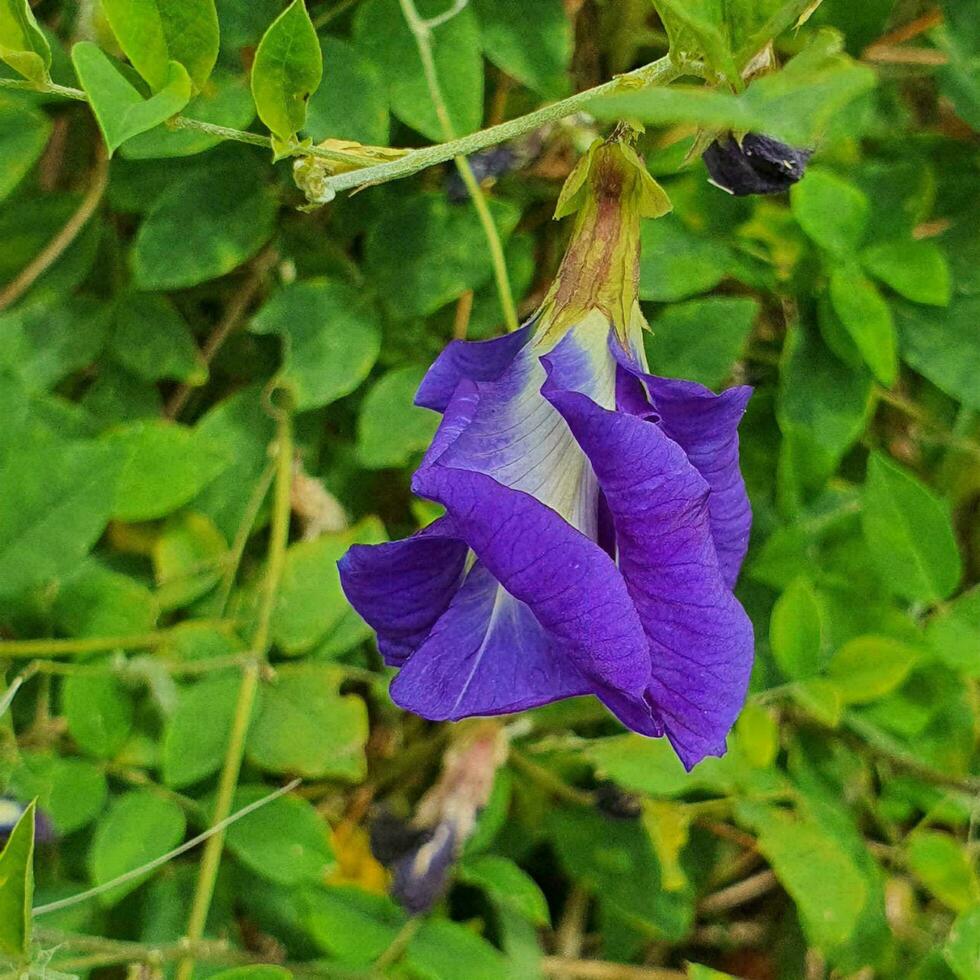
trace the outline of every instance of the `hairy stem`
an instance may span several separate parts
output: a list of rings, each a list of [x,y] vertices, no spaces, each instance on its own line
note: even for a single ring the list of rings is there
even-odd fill
[[[327,180],[327,187],[335,193],[368,184],[375,184],[406,177],[428,167],[516,138],[541,126],[581,111],[596,97],[657,84],[665,84],[685,74],[700,75],[703,69],[699,62],[678,62],[668,55],[634,71],[514,119],[447,142],[415,150],[397,160],[335,175]]]
[[[668,55],[631,72],[514,119],[460,138],[411,151],[397,160],[335,175],[327,180],[327,187],[335,193],[367,184],[376,184],[408,176],[426,168],[515,138],[546,124],[583,110],[596,97],[652,85],[665,84],[683,75],[702,76],[705,69],[700,62]],[[207,132],[221,139],[248,143],[271,150],[271,137],[211,124],[178,115],[170,123],[177,127]],[[88,101],[84,91],[50,83],[35,83],[27,80],[0,78],[0,88],[47,93],[81,101]],[[315,146],[306,148],[296,144],[286,155],[318,158],[351,163],[350,154]]]

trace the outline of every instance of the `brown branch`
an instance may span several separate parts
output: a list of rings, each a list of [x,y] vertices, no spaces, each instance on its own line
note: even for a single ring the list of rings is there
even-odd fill
[[[94,168],[90,185],[76,210],[62,228],[34,258],[0,292],[0,311],[10,307],[24,295],[42,274],[50,268],[74,241],[97,209],[106,187],[108,175],[108,160],[101,151]]]
[[[699,912],[707,915],[718,914],[748,903],[758,898],[777,887],[778,883],[775,875],[769,868],[705,897],[699,904]]]
[[[460,296],[455,309],[453,327],[453,339],[465,340],[473,306],[474,296],[473,290],[468,290]]]
[[[943,22],[943,13],[940,9],[936,8],[886,33],[868,46],[869,49],[881,45],[898,44],[916,37],[933,27],[937,26]]]
[[[882,64],[902,64],[932,66],[942,66],[947,64],[949,59],[945,52],[933,48],[909,47],[898,45],[883,45],[877,44],[866,49],[862,55],[862,60]]]
[[[266,275],[278,259],[278,255],[273,248],[269,247],[259,254],[251,264],[248,277],[242,286],[231,298],[220,321],[207,339],[201,352],[205,364],[209,366],[230,335],[237,329],[248,310]],[[192,392],[192,387],[184,382],[173,393],[167,403],[164,412],[167,417],[173,419],[180,414]]]

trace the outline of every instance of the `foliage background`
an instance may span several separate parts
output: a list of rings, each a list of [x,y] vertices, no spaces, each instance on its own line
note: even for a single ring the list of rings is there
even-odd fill
[[[683,164],[694,135],[690,109],[630,108],[652,120],[640,147],[674,202],[674,214],[645,226],[642,283],[653,370],[717,386],[746,381],[757,387],[742,430],[743,463],[756,517],[739,593],[757,627],[757,671],[728,755],[685,774],[664,743],[625,734],[590,700],[528,712],[511,730],[513,749],[445,897],[411,934],[366,843],[377,804],[406,817],[436,777],[449,732],[394,709],[370,634],[341,596],[334,563],[350,543],[404,536],[434,515],[407,487],[436,419],[410,402],[425,367],[452,336],[495,336],[504,324],[482,225],[448,164],[302,213],[289,162],[273,164],[268,150],[162,125],[125,140],[108,163],[90,108],[56,96],[0,87],[0,659],[13,699],[0,722],[0,789],[23,804],[35,797],[50,826],[36,847],[36,907],[137,869],[206,827],[223,786],[236,810],[297,775],[302,786],[229,828],[226,845],[172,860],[154,873],[37,920],[30,967],[74,973],[136,961],[170,971],[194,905],[222,947],[199,947],[198,976],[248,957],[325,975],[361,973],[382,955],[395,975],[430,978],[704,976],[709,966],[744,978],[849,976],[969,980],[980,976],[980,903],[976,834],[980,713],[980,249],[978,164],[980,11],[972,0],[826,0],[803,27],[776,40],[784,60],[832,26],[870,84],[822,122],[809,175],[789,196],[737,200],[708,184],[702,163]],[[474,0],[434,32],[437,73],[458,134],[510,118],[665,54],[668,35],[647,0]],[[397,0],[310,1],[324,69],[285,63],[298,87],[316,88],[306,113],[284,103],[279,132],[407,147],[445,138]],[[567,229],[549,219],[563,179],[601,125],[581,114],[538,130],[493,159],[501,171],[486,189],[520,314],[532,312],[554,273]],[[259,133],[248,75],[261,36],[285,6],[277,0],[220,0],[218,65],[185,115]],[[54,82],[77,85],[68,46],[81,39],[122,55],[99,4],[41,0],[34,9],[51,46]],[[154,87],[165,119],[184,82],[172,69]],[[818,88],[811,106],[768,107],[789,127],[822,104]],[[0,947],[14,950],[19,913],[0,914]],[[217,869],[213,902],[193,899]],[[243,690],[255,695],[250,728],[241,713]],[[228,759],[239,725],[245,760]],[[74,64],[98,70],[90,47]]]

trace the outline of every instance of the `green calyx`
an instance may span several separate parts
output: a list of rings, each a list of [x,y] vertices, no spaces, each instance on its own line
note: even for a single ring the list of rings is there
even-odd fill
[[[632,134],[619,129],[607,140],[596,140],[567,179],[556,206],[555,219],[576,213],[575,226],[558,274],[541,307],[539,338],[554,343],[570,327],[583,319],[589,312],[598,309],[610,320],[625,347],[637,305],[641,217],[659,217],[672,209],[665,191],[650,175],[629,140]]]

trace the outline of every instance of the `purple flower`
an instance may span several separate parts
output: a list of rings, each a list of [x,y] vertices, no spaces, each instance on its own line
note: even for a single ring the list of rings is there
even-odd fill
[[[419,389],[416,401],[444,417],[412,484],[415,493],[444,505],[447,514],[406,541],[352,548],[340,563],[342,584],[351,603],[376,631],[385,662],[401,668],[390,688],[395,703],[424,717],[439,720],[515,712],[571,696],[594,694],[629,728],[644,735],[668,737],[686,767],[725,750],[725,739],[744,699],[754,649],[751,624],[731,591],[747,546],[751,515],[738,465],[737,426],[751,391],[743,386],[716,395],[696,383],[659,378],[646,370],[641,334],[644,323],[636,298],[640,217],[662,215],[670,204],[629,147],[614,141],[595,145],[566,183],[557,217],[578,209],[575,231],[556,281],[536,316],[520,332],[482,343],[453,342],[437,359]]]

